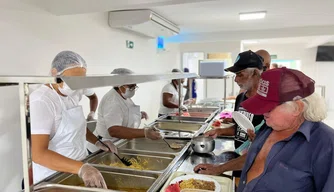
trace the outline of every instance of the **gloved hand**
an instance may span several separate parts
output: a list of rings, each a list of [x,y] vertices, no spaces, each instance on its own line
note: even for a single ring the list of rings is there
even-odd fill
[[[88,114],[87,119],[87,121],[93,121],[95,116],[95,112],[93,111],[92,111]]]
[[[182,105],[180,106],[181,110],[186,111],[188,111],[188,108],[184,105]]]
[[[117,147],[113,144],[114,143],[109,140],[105,140],[107,141],[102,141],[103,143],[107,145],[110,149],[110,150],[99,141],[98,140],[95,144],[95,146],[104,151],[110,151],[111,149],[111,152],[116,153],[118,153]]]
[[[94,187],[107,189],[107,186],[104,179],[102,175],[97,169],[90,165],[86,163],[82,165],[78,173],[78,175],[84,182],[85,186],[90,187]]]
[[[147,113],[145,111],[141,111],[141,119],[149,120],[147,119],[149,118]]]
[[[148,138],[154,140],[161,139],[162,137],[159,131],[154,128],[144,128],[145,138]]]

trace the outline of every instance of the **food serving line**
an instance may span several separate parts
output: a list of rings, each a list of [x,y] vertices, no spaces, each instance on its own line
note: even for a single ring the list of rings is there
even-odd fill
[[[119,150],[119,156],[124,156],[131,160],[131,157],[135,162],[144,163],[142,169],[134,169],[127,167],[110,166],[119,163],[114,154],[99,151],[87,157],[84,161],[93,164],[96,168],[100,170],[109,188],[120,191],[158,191],[162,189],[167,180],[177,176],[181,171],[189,173],[193,173],[193,168],[199,160],[204,161],[214,159],[213,163],[221,162],[228,155],[223,158],[220,157],[222,151],[229,151],[233,150],[233,141],[228,139],[216,139],[216,146],[214,151],[203,154],[199,157],[195,157],[201,153],[193,153],[191,140],[211,127],[213,119],[217,117],[221,109],[220,108],[200,107],[189,108],[189,113],[190,117],[185,117],[178,114],[163,116],[154,121],[149,125],[160,130],[168,142],[177,144],[183,146],[178,149],[171,149],[164,140],[154,141],[144,139],[120,140],[115,143]],[[36,84],[54,83],[60,78],[74,90],[79,89],[110,86],[117,86],[125,84],[141,83],[160,80],[166,80],[186,78],[196,78],[197,74],[177,74],[135,75],[116,76],[114,75],[102,76],[74,77],[60,77],[56,78],[52,77],[20,76],[0,76],[0,82],[2,86],[19,86],[21,133],[24,181],[25,187],[24,192],[39,191],[39,192],[58,191],[79,192],[94,191],[100,192],[109,190],[84,187],[82,181],[77,175],[64,173],[56,173],[34,185],[32,181],[33,173],[32,169],[31,148],[30,117],[28,100],[29,94],[29,85]],[[232,184],[227,184],[231,186],[227,189],[231,189]]]
[[[185,117],[181,115],[181,121],[173,115],[166,115],[157,119],[147,126],[159,129],[167,142],[181,145],[182,147],[178,149],[172,149],[162,140],[156,141],[143,138],[128,140],[119,140],[115,143],[119,150],[119,156],[132,160],[133,165],[128,167],[120,163],[116,156],[110,153],[99,151],[88,156],[84,161],[89,163],[100,170],[104,178],[109,189],[116,191],[134,191],[138,192],[145,191],[149,191],[153,192],[160,191],[165,191],[166,186],[168,186],[172,180],[178,177],[187,175],[190,177],[201,178],[203,175],[194,176],[193,167],[200,163],[223,163],[233,158],[233,154],[229,152],[234,150],[234,143],[232,138],[217,138],[214,143],[196,143],[192,138],[200,135],[207,130],[211,128],[211,125],[215,119],[219,118],[220,108],[205,108],[197,107],[195,108],[189,108],[189,116]],[[43,192],[57,190],[76,192],[79,191],[107,191],[102,189],[85,188],[83,182],[76,174],[60,173],[56,173],[41,182],[35,186],[35,191]],[[233,181],[230,173],[225,174],[220,177],[214,176],[207,176],[217,181],[221,187],[220,191],[228,192],[233,190]],[[199,149],[194,148],[199,146]],[[195,152],[194,149],[200,153]]]

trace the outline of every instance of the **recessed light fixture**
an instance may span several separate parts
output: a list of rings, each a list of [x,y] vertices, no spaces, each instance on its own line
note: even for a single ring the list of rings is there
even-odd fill
[[[266,14],[266,11],[260,11],[258,12],[253,12],[243,13],[239,13],[239,16],[240,20],[250,20],[261,19],[265,18]]]
[[[260,42],[256,40],[255,40],[242,40],[242,43],[245,44],[256,44]]]

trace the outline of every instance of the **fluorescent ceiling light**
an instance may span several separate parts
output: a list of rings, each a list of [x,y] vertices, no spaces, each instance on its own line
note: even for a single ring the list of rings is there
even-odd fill
[[[245,44],[255,44],[260,43],[256,40],[243,40],[242,43]]]
[[[250,20],[261,19],[265,18],[266,14],[266,11],[262,11],[260,12],[255,12],[243,13],[239,13],[239,16],[240,20]]]

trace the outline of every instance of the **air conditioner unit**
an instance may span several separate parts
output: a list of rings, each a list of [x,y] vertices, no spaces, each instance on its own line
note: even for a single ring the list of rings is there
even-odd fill
[[[109,17],[108,22],[110,27],[115,28],[120,28],[125,29],[136,32],[151,38],[155,38],[161,36],[167,37],[179,34],[180,30],[177,25],[166,19],[154,12],[150,10],[126,10],[122,11],[113,11],[109,12]]]

